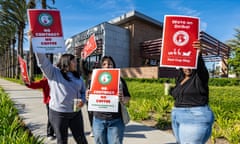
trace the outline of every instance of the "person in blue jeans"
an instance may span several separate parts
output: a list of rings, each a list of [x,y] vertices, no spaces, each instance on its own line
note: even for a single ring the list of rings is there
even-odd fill
[[[173,132],[176,138],[177,143],[182,144],[205,144],[208,140],[211,135],[213,122],[214,122],[214,115],[208,104],[209,102],[209,88],[208,84],[209,76],[208,71],[204,63],[200,49],[201,45],[199,41],[195,42],[193,46],[198,49],[199,54],[198,61],[196,69],[180,68],[179,75],[176,80],[176,86],[171,90],[171,94],[175,100],[174,107],[171,114]]]
[[[122,144],[124,135],[125,126],[121,113],[120,103],[126,104],[128,103],[130,99],[130,95],[126,82],[121,77],[119,88],[120,89],[119,96],[119,103],[118,112],[100,112],[94,111],[93,114],[93,129],[95,144]],[[116,68],[115,62],[111,56],[104,56],[101,61],[101,68]],[[89,96],[89,90],[87,90],[86,95],[87,100]]]

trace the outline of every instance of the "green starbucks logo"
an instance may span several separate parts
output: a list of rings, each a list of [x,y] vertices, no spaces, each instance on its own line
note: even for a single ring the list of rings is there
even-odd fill
[[[104,72],[102,73],[101,73],[98,79],[101,84],[105,85],[109,84],[112,80],[112,75],[108,72]]]
[[[43,26],[51,26],[53,22],[53,18],[50,14],[46,13],[41,13],[38,18],[39,23]]]

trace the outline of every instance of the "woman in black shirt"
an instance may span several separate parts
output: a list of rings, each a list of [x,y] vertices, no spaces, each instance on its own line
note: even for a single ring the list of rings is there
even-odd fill
[[[181,68],[179,71],[179,76],[177,77],[176,84],[171,93],[175,100],[174,107],[172,111],[172,128],[177,141],[177,143],[184,144],[202,144],[206,143],[211,134],[212,129],[212,125],[214,121],[214,116],[212,111],[208,105],[209,97],[209,90],[208,83],[209,75],[206,67],[202,58],[200,50],[198,50],[199,54],[197,68],[195,69],[191,69]],[[193,47],[200,48],[200,42],[196,43]]]

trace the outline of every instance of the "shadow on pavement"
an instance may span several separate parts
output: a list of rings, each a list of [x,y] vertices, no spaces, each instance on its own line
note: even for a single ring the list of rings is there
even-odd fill
[[[150,127],[147,127],[142,125],[130,124],[132,125],[127,125],[125,131],[126,132],[132,132],[145,131],[149,131],[156,130]]]

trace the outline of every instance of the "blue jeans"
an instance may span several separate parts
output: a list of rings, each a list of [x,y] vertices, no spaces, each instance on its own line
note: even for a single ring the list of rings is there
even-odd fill
[[[93,118],[93,129],[95,144],[122,144],[123,140],[124,133],[125,127],[125,126],[121,118],[110,120],[104,120],[94,117]]]
[[[214,116],[212,110],[206,105],[207,106],[192,107],[184,108],[174,107],[171,114],[172,120],[172,128],[177,141],[177,143],[184,144],[205,144],[211,135],[212,129],[212,125],[214,121]]]

